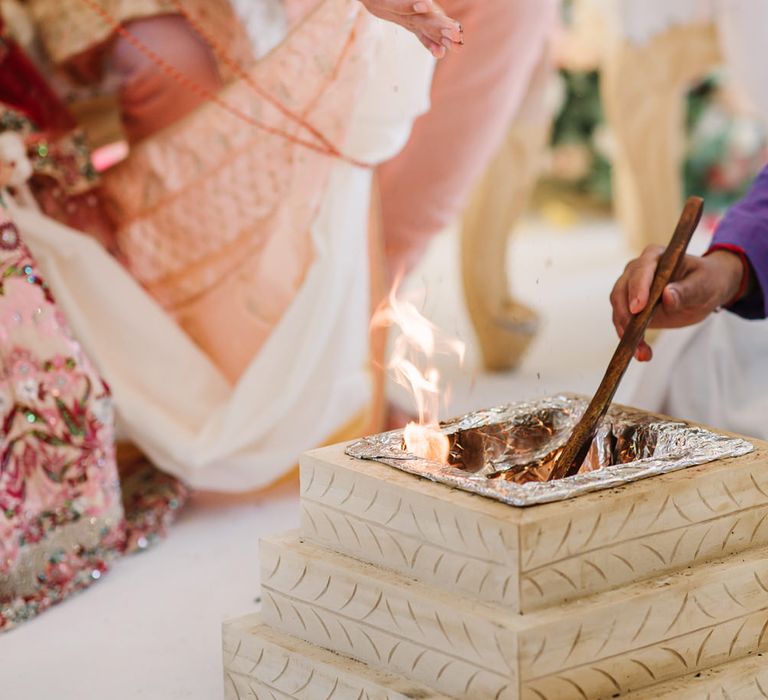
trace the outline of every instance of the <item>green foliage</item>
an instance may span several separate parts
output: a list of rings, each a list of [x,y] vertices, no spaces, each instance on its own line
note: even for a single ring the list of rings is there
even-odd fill
[[[740,197],[766,159],[766,138],[755,124],[744,123],[746,117],[730,114],[720,98],[721,80],[716,73],[695,84],[687,96],[686,128],[688,137],[686,155],[682,175],[686,194],[700,194],[706,198],[709,209],[722,209]],[[556,172],[552,174],[556,182],[590,198],[605,202],[611,200],[611,166],[608,155],[596,139],[604,122],[598,73],[561,70],[560,77],[563,90],[563,102],[553,126],[551,144],[553,151],[563,146],[577,144],[589,155],[589,165],[578,178],[558,181]],[[742,141],[745,128],[751,134],[746,147]]]

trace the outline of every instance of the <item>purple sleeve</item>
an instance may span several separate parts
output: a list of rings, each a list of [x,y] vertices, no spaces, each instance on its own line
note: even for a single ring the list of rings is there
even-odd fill
[[[758,175],[746,196],[730,208],[720,223],[713,238],[712,245],[739,249],[744,253],[752,268],[756,282],[755,288],[745,297],[728,309],[746,319],[762,319],[768,317],[768,312],[764,290],[768,291],[768,167],[765,167]]]

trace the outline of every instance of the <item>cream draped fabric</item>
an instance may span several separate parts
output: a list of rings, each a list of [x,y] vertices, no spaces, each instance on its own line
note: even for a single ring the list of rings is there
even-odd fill
[[[712,316],[699,325],[689,328],[665,332],[654,346],[654,360],[641,371],[636,391],[629,402],[640,407],[678,417],[701,422],[715,427],[766,440],[768,435],[768,322],[744,320],[730,313],[724,312]]]
[[[296,463],[299,452],[317,445],[362,410],[369,398],[367,327],[369,306],[367,236],[372,171],[335,160],[322,202],[310,230],[315,257],[297,294],[256,357],[234,387],[135,280],[93,240],[34,211],[11,203],[12,215],[31,249],[78,339],[111,387],[121,428],[160,467],[197,488],[227,491],[245,490],[267,485]],[[371,37],[378,44],[370,72],[351,116],[344,152],[358,160],[375,163],[394,155],[406,141],[414,118],[427,109],[432,60],[414,38],[392,25],[374,21]]]

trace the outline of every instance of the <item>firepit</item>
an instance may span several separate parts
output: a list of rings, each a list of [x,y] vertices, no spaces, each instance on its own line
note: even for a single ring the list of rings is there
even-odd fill
[[[348,446],[347,454],[360,459],[375,460],[407,472],[517,506],[525,506],[570,498],[580,494],[720,459],[748,454],[754,447],[745,440],[720,434],[679,421],[664,420],[635,409],[612,407],[593,441],[587,457],[576,476],[546,481],[564,444],[588,403],[584,397],[560,395],[539,400],[478,411],[441,423],[440,429],[450,438],[450,452],[447,464],[418,458],[407,451],[401,431],[393,431],[362,439]]]
[[[650,303],[630,323],[591,402],[569,394],[475,412],[438,424],[439,374],[431,361],[439,345],[434,330],[412,304],[400,304],[394,295],[379,315],[381,323],[401,327],[389,367],[412,389],[419,409],[419,423],[344,445],[322,448],[301,457],[301,531],[262,541],[262,613],[225,626],[225,663],[229,700],[251,694],[299,698],[503,700],[698,700],[705,697],[768,698],[768,669],[759,657],[768,645],[768,445],[634,409],[609,405],[640,338],[695,228],[703,202],[691,198],[654,278]]]
[[[445,463],[421,459],[406,451],[402,430],[309,452],[301,457],[301,523],[298,531],[261,541],[261,612],[224,625],[227,700],[255,695],[294,698],[497,700],[698,700],[705,697],[768,698],[768,669],[759,654],[768,651],[768,444],[624,407],[612,406],[577,475],[547,482],[552,464],[587,403],[582,397],[564,395],[471,413],[438,426],[449,447]]]

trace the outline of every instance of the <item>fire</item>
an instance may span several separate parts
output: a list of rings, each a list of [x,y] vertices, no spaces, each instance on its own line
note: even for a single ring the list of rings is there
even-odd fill
[[[447,463],[450,450],[450,444],[446,435],[440,431],[438,424],[419,424],[411,421],[404,428],[404,441],[408,452],[421,458],[442,463]]]
[[[465,355],[465,343],[450,337],[425,317],[411,300],[398,297],[399,278],[394,284],[387,299],[373,316],[372,326],[383,326],[396,328],[392,352],[387,366],[396,382],[408,389],[412,393],[418,414],[418,423],[410,422],[403,431],[407,451],[422,458],[447,463],[449,451],[449,440],[439,429],[439,412],[441,400],[446,396],[440,385],[440,373],[434,363],[435,357],[439,355],[455,356],[461,364]]]

